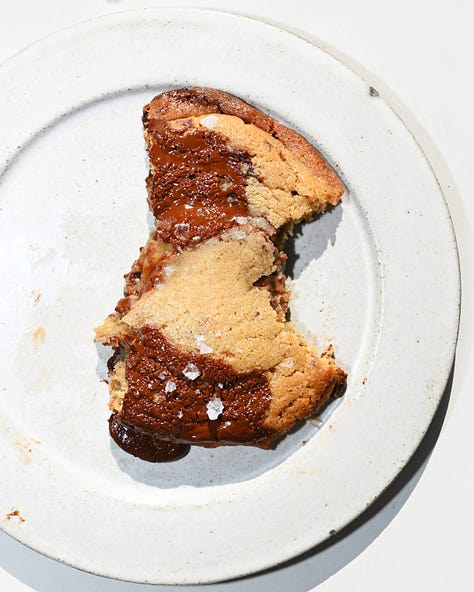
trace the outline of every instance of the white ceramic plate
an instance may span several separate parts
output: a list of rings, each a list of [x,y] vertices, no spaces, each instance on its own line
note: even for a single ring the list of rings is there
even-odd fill
[[[207,582],[244,575],[276,564],[314,546],[355,518],[390,483],[412,454],[428,426],[442,394],[452,362],[458,324],[459,282],[456,246],[448,211],[434,175],[418,145],[393,111],[348,68],[308,42],[276,27],[233,15],[193,10],[160,9],[110,15],[55,34],[15,56],[0,69],[0,84],[4,91],[0,113],[0,247],[2,290],[2,333],[0,425],[0,519],[2,527],[18,540],[50,556],[95,573],[141,582],[170,583]],[[225,89],[254,103],[305,134],[337,169],[348,189],[339,207],[303,229],[295,242],[293,320],[320,344],[335,343],[338,362],[349,372],[349,385],[343,402],[320,429],[309,421],[272,451],[235,448],[211,450],[194,449],[182,462],[153,466],[126,455],[108,440],[107,386],[98,381],[92,330],[113,307],[122,290],[122,278],[147,236],[145,188],[146,163],[140,120],[142,105],[165,87],[202,84]]]

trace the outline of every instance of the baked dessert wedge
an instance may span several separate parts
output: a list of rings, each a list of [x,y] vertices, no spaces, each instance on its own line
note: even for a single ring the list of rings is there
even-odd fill
[[[155,227],[126,277],[124,296],[96,332],[96,340],[115,349],[109,362],[110,434],[123,449],[147,461],[172,460],[182,456],[191,444],[206,446],[241,444],[267,448],[290,430],[297,420],[311,417],[328,399],[339,395],[345,385],[346,373],[336,365],[330,348],[319,355],[286,319],[290,292],[285,287],[283,243],[295,224],[323,212],[329,206],[337,204],[344,190],[339,180],[317,151],[301,136],[240,99],[219,90],[201,88],[172,90],[159,95],[144,107],[143,122],[151,169],[146,181],[149,207],[155,218]]]

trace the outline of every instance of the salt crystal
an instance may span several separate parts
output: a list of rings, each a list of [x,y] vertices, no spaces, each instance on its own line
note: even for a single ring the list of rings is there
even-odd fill
[[[208,354],[213,352],[214,351],[212,347],[205,343],[204,338],[201,334],[196,337],[196,344],[201,354]]]
[[[163,380],[165,379],[167,375],[166,376],[166,372],[162,371],[159,375],[159,377],[162,381]]]
[[[176,390],[176,385],[172,380],[168,380],[165,385],[165,391],[166,393],[170,393]]]
[[[255,217],[251,220],[252,225],[265,231],[271,235],[275,234],[275,227],[271,224],[263,217]]]
[[[183,416],[183,411],[181,410],[179,410],[177,414],[177,416],[180,420]]]
[[[233,232],[234,237],[238,239],[239,240],[245,238],[247,235],[244,231],[236,229],[234,229]]]
[[[206,405],[208,418],[211,420],[217,419],[222,412],[224,408],[224,406],[220,398],[216,398],[209,401]]]
[[[233,217],[232,220],[237,222],[238,224],[242,225],[247,224],[249,220],[248,219],[247,217],[237,216],[235,217]]]
[[[281,362],[281,365],[287,368],[293,368],[294,366],[294,362],[293,358],[287,358]]]
[[[221,389],[222,389],[224,385],[222,384],[224,383],[218,383],[218,387]]]
[[[229,189],[233,186],[233,183],[231,182],[224,182],[220,185],[220,189],[223,191],[225,191]]]
[[[218,117],[215,115],[209,115],[201,119],[201,120],[200,124],[210,129],[213,129],[218,122]]]
[[[196,365],[192,363],[188,363],[184,370],[183,369],[183,373],[189,380],[194,380],[199,377],[201,373]]]

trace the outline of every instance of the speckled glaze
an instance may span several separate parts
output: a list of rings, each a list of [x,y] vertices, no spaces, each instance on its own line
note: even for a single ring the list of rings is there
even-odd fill
[[[460,295],[456,244],[447,207],[432,170],[409,131],[375,91],[341,63],[308,42],[278,28],[238,16],[197,10],[152,9],[103,17],[56,34],[23,51],[0,68],[0,84],[9,90],[0,110],[0,259],[3,287],[3,354],[0,358],[0,525],[12,536],[43,553],[89,571],[111,577],[154,583],[202,583],[240,576],[277,564],[319,543],[359,514],[393,479],[412,454],[426,430],[441,397],[452,364],[457,332]],[[269,452],[240,447],[211,450],[194,449],[180,462],[156,466],[128,456],[109,441],[107,426],[107,386],[98,381],[109,353],[93,346],[93,331],[121,294],[121,279],[147,235],[146,162],[140,119],[142,105],[164,88],[196,84],[221,88],[243,97],[306,135],[338,171],[347,189],[340,206],[300,230],[288,246],[293,280],[292,321],[321,348],[334,342],[338,361],[350,376],[345,397],[319,420],[306,423]]]

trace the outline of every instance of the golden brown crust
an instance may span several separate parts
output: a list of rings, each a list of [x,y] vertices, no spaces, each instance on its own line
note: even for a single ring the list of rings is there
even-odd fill
[[[246,123],[253,124],[277,139],[317,176],[323,178],[330,188],[327,201],[333,205],[337,204],[344,190],[342,183],[317,150],[305,139],[298,133],[283,125],[241,99],[235,96],[220,90],[203,87],[196,87],[189,89],[177,89],[160,94],[144,107],[144,123],[146,128],[148,120],[162,118],[167,121],[210,114],[219,113],[238,117]]]

